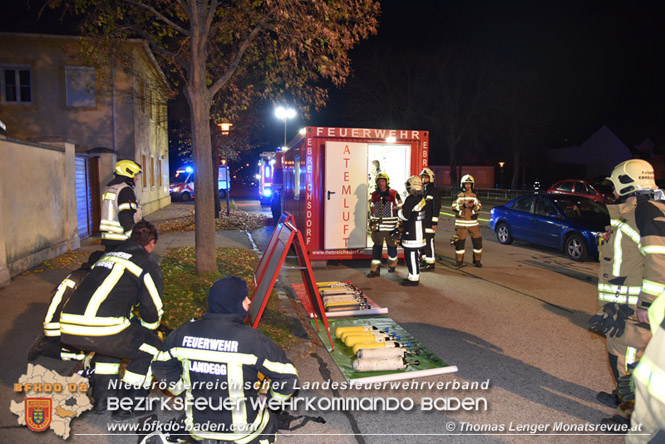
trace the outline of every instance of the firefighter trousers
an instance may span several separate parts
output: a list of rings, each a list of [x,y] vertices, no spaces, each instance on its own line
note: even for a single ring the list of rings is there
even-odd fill
[[[150,370],[150,365],[153,358],[159,351],[162,345],[157,333],[143,327],[133,319],[129,327],[117,334],[106,336],[92,336],[62,335],[62,342],[89,351],[94,351],[95,370],[92,383],[92,388],[95,404],[102,403],[108,398],[117,395],[117,385],[111,381],[117,380],[121,361],[126,358],[130,361],[126,367],[122,382],[140,390],[150,386],[152,374]]]
[[[390,236],[390,231],[373,231],[371,237],[373,242],[372,253],[372,257],[370,269],[372,271],[377,271],[381,263],[383,244],[385,242],[387,246],[388,254],[388,264],[390,268],[395,268],[398,260],[397,247],[395,241]]]
[[[422,259],[425,264],[435,264],[435,260],[436,260],[434,243],[435,233],[430,233],[426,232],[424,236],[426,243],[425,247],[422,248],[421,253]]]
[[[606,335],[607,348],[610,355],[617,357],[616,364],[612,369],[614,377],[617,378],[626,375],[627,371],[627,365],[635,363],[639,360],[651,338],[651,332],[647,326],[632,319],[627,319],[623,335],[619,337],[613,337]]]
[[[455,226],[456,234],[459,239],[455,244],[456,262],[462,262],[465,254],[465,245],[467,233],[471,235],[473,250],[473,259],[479,262],[482,258],[482,236],[480,230],[479,225],[475,225],[471,226]]]
[[[86,353],[73,347],[66,347],[61,344],[60,337],[48,337],[44,338],[43,343],[42,356],[48,357],[65,361],[71,360],[82,361],[85,357]]]
[[[403,247],[404,251],[404,257],[408,270],[408,280],[411,281],[418,282],[419,280],[420,263],[419,260],[419,249]]]

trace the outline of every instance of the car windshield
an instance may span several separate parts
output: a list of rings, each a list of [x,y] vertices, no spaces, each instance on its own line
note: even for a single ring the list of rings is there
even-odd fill
[[[555,197],[551,199],[556,203],[566,216],[572,219],[595,219],[603,217],[608,217],[608,212],[605,206],[599,203],[583,197],[566,196],[567,197]]]

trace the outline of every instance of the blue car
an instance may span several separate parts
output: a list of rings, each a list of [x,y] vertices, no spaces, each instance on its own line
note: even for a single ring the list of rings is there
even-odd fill
[[[598,239],[603,236],[605,229],[610,224],[608,211],[604,205],[584,197],[567,195],[527,195],[516,198],[504,205],[491,208],[489,227],[496,232],[498,241],[503,244],[510,244],[514,239],[559,249],[565,252],[570,259],[581,261],[598,258]]]

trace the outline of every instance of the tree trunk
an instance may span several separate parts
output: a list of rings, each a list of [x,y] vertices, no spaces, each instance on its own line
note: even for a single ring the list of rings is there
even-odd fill
[[[219,191],[219,167],[220,161],[219,150],[218,146],[212,146],[212,164],[213,186],[214,191],[215,189],[214,198],[214,215],[215,219],[220,219],[221,205]]]
[[[214,204],[214,191],[213,186],[211,138],[209,119],[211,102],[204,78],[201,80],[191,79],[187,86],[187,97],[189,102],[191,115],[193,152],[196,170],[195,181],[196,198],[195,203],[195,245],[196,269],[198,275],[217,271],[216,258]]]

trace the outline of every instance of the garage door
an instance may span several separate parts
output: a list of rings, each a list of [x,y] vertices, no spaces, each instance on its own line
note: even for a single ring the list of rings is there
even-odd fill
[[[88,157],[82,157],[76,156],[76,194],[77,212],[78,230],[79,238],[83,239],[88,237],[92,234],[93,228],[92,210],[93,206],[91,187],[89,161]]]

